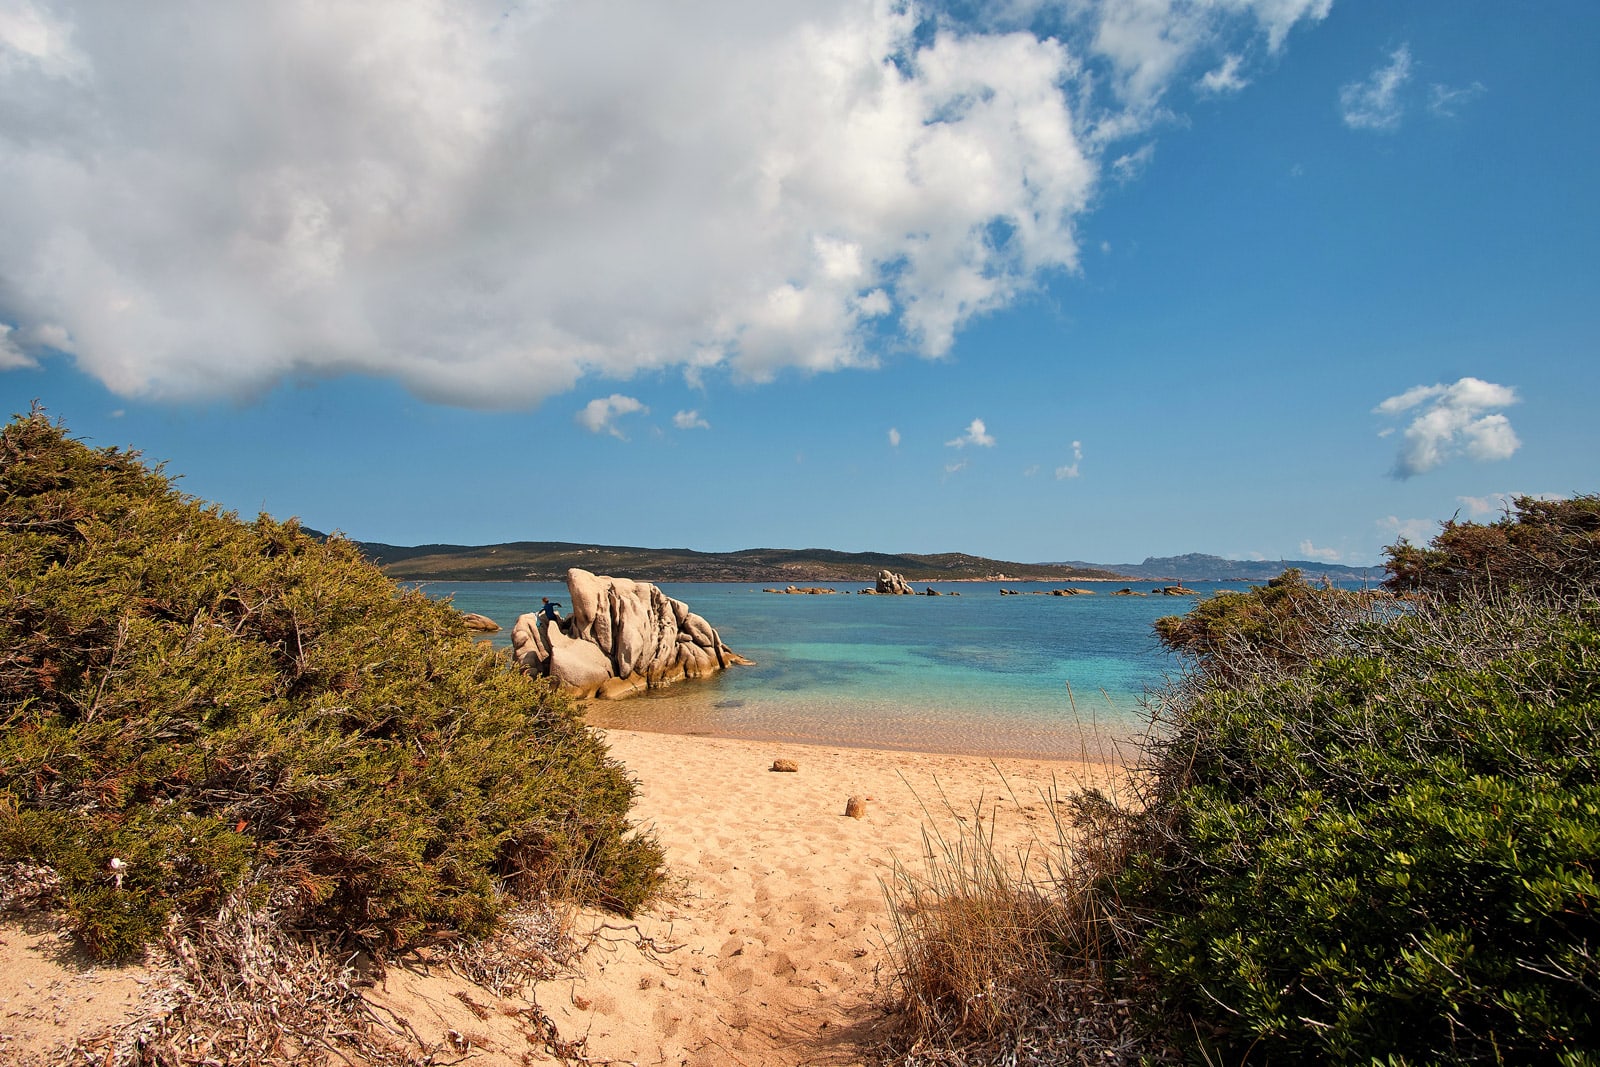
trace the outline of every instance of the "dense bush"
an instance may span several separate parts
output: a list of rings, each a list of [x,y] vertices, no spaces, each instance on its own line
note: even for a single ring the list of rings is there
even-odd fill
[[[654,840],[631,833],[627,818],[635,787],[568,703],[472,640],[451,608],[397,588],[342,539],[319,543],[290,522],[244,521],[175,492],[167,478],[124,451],[87,449],[37,412],[14,419],[0,435],[0,858],[46,864],[59,874],[72,923],[85,944],[102,958],[131,955],[175,915],[212,913],[226,895],[244,887],[298,928],[344,936],[380,948],[436,931],[482,932],[492,925],[504,899],[562,888],[625,911],[637,906],[659,883],[661,854]]]
[[[1484,588],[1548,590],[1600,584],[1600,496],[1584,495],[1565,500],[1550,501],[1524,496],[1515,498],[1512,511],[1496,523],[1485,525],[1449,520],[1426,549],[1403,542],[1389,550],[1387,587],[1400,592],[1425,592],[1448,600]]]
[[[1171,651],[1183,653],[1214,678],[1231,676],[1235,656],[1245,666],[1266,655],[1286,665],[1303,662],[1336,618],[1370,606],[1378,595],[1372,592],[1317,587],[1307,583],[1298,569],[1291,567],[1262,586],[1240,591],[1222,591],[1197,603],[1187,615],[1160,617],[1153,626],[1160,642]]]
[[[1225,671],[1206,670],[1167,698],[1130,856],[1106,880],[1145,930],[1132,964],[1158,995],[1173,1033],[1195,1035],[1203,1054],[1223,1062],[1600,1063],[1600,596],[1596,586],[1595,497],[1558,506],[1539,504],[1492,528],[1449,523],[1430,549],[1395,548],[1391,567],[1402,587],[1428,594],[1404,604],[1329,599],[1314,629],[1294,627],[1288,656],[1270,625],[1227,632],[1226,620],[1258,621],[1247,605],[1196,611],[1229,650]]]

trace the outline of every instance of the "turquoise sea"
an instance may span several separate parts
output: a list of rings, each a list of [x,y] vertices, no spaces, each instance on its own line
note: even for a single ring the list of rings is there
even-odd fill
[[[663,589],[715,625],[727,646],[757,663],[702,682],[684,683],[644,697],[618,702],[590,701],[588,719],[597,726],[760,739],[1010,756],[1110,758],[1113,743],[1144,732],[1144,695],[1183,667],[1154,640],[1151,623],[1161,616],[1186,612],[1193,598],[1110,596],[1122,583],[1092,583],[1097,595],[1062,597],[1029,594],[1061,585],[1005,582],[1025,595],[1003,597],[995,583],[932,583],[944,596],[886,597],[853,595],[860,583],[837,585],[837,595],[774,595],[747,583],[660,583]],[[457,609],[485,614],[503,626],[493,641],[507,646],[512,622],[547,596],[566,604],[566,588],[560,583],[420,582],[428,596],[450,597]],[[1189,583],[1200,592],[1242,587],[1236,583]],[[1143,581],[1129,586],[1147,592],[1157,586]]]

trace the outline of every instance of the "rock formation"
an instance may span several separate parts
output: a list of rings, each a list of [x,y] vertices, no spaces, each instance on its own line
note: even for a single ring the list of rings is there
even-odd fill
[[[913,595],[914,592],[903,576],[883,569],[877,577],[875,592],[880,594],[897,595]]]
[[[462,624],[469,630],[480,632],[497,632],[500,628],[499,624],[485,616],[477,613],[461,613]]]
[[[523,614],[512,630],[513,657],[531,673],[552,678],[563,690],[581,697],[619,698],[691,678],[705,677],[727,667],[751,662],[725,648],[715,629],[681,602],[666,596],[654,584],[593,574],[573,567],[566,576],[572,615],[566,620],[547,621],[541,613]]]

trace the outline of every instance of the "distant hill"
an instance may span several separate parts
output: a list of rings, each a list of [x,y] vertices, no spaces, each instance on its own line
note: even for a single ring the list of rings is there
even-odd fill
[[[712,581],[776,583],[871,582],[882,569],[900,573],[911,581],[949,581],[1003,576],[1012,580],[1064,581],[1125,578],[1122,572],[1092,565],[1032,564],[995,560],[961,553],[923,554],[852,553],[821,549],[751,549],[725,553],[548,542],[515,542],[487,546],[427,545],[409,547],[358,541],[362,551],[392,577],[411,580],[486,580],[563,581],[569,567],[651,581]]]
[[[1094,564],[1066,562],[1062,566],[1089,566],[1103,568],[1143,580],[1179,579],[1201,581],[1264,581],[1277,576],[1289,568],[1298,568],[1310,578],[1328,577],[1339,580],[1381,580],[1386,576],[1382,566],[1358,567],[1302,560],[1254,561],[1229,560],[1215,555],[1192,553],[1166,557],[1147,557],[1141,564]]]

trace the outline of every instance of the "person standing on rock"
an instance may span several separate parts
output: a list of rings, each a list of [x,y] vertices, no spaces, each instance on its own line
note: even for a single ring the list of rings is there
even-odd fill
[[[560,610],[560,602],[553,602],[545,596],[542,600],[542,606],[538,614],[544,621],[559,625],[561,621]]]

